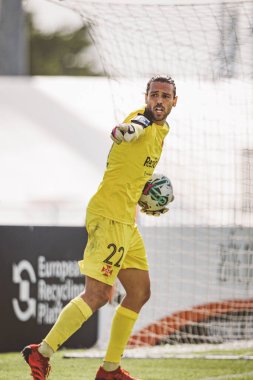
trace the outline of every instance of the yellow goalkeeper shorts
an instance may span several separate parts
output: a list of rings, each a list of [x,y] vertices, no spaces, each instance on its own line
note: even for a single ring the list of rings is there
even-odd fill
[[[136,225],[130,225],[121,223],[92,213],[87,210],[86,221],[86,227],[88,234],[88,239],[84,254],[83,260],[79,261],[79,265],[81,273],[88,276],[110,285],[113,285],[119,272],[121,269],[134,268],[144,270],[148,270],[148,265],[145,247],[142,237]]]

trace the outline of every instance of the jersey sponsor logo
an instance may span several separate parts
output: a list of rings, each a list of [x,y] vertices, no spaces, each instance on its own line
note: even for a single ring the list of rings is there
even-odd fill
[[[144,163],[144,166],[152,168],[155,168],[157,164],[159,159],[157,158],[153,159],[152,160],[150,156],[147,156],[147,157]]]

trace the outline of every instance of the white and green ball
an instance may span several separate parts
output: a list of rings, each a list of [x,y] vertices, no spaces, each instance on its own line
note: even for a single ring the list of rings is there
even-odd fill
[[[143,189],[142,194],[138,202],[139,206],[146,210],[155,211],[161,210],[169,203],[173,201],[174,197],[172,184],[169,178],[162,174],[154,173],[148,182],[147,181]]]

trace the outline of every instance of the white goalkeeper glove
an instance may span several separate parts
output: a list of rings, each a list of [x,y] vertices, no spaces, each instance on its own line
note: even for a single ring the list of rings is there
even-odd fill
[[[169,208],[165,207],[159,210],[153,210],[145,209],[145,207],[142,207],[140,210],[141,212],[147,214],[145,215],[154,216],[159,216],[168,212],[169,210]],[[169,203],[173,202],[175,198],[173,194],[171,201]]]
[[[111,138],[116,144],[120,144],[122,141],[131,142],[137,140],[143,133],[145,128],[149,126],[149,125],[153,123],[146,117],[143,115],[138,115],[133,119],[132,119],[130,123],[123,123],[118,125],[112,130],[111,134]]]
[[[125,133],[123,126],[123,124],[120,124],[113,128],[113,129],[110,136],[114,143],[119,144],[123,141],[124,137],[124,133]]]
[[[147,215],[151,216],[155,216],[157,217],[168,212],[169,210],[169,208],[165,208],[167,207],[164,208],[160,210],[145,210],[144,208],[140,209],[141,212],[146,214]]]

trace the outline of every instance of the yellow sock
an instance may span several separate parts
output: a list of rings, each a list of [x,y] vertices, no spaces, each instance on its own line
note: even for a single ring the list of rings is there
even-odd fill
[[[84,302],[81,297],[76,297],[67,304],[62,310],[57,320],[52,328],[49,333],[44,340],[51,348],[55,351],[75,332],[79,329],[84,322],[92,315],[92,311],[88,304]]]
[[[104,360],[107,362],[116,363],[120,363],[121,357],[130,336],[135,323],[138,317],[137,313],[120,305],[117,308],[112,322],[111,333],[109,342]]]

